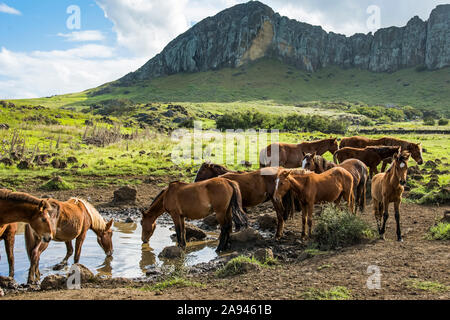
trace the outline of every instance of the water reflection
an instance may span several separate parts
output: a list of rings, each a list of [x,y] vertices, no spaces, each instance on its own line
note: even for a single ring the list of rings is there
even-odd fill
[[[177,244],[169,237],[174,233],[170,228],[174,225],[158,225],[153,236],[148,244],[143,245],[141,241],[141,225],[133,223],[129,224],[115,222],[113,228],[114,233],[113,237],[114,253],[113,257],[106,257],[103,251],[98,244],[95,233],[88,231],[82,250],[80,263],[102,276],[125,277],[132,278],[145,276],[147,270],[152,266],[159,266],[176,263],[172,261],[163,261],[158,258],[159,253],[166,247]],[[49,247],[41,256],[40,267],[42,278],[51,274],[66,274],[73,261],[73,255],[69,261],[69,266],[61,271],[56,272],[51,269],[66,255],[66,247],[64,243],[52,241]],[[217,246],[217,241],[208,241],[188,243],[184,264],[189,266],[204,262],[208,262],[217,257],[215,250]],[[15,279],[20,283],[26,283],[29,263],[25,248],[23,232],[23,225],[20,225],[15,244],[15,266],[16,274]],[[0,245],[0,254],[2,258],[0,262],[0,275],[4,276],[8,275],[8,265],[3,245]]]

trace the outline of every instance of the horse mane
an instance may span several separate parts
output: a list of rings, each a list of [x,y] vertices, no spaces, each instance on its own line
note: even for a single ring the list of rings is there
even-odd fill
[[[284,169],[290,172],[291,174],[302,175],[313,173],[312,171],[305,169],[300,168],[297,168],[293,169]]]
[[[159,201],[158,200],[163,194],[163,193],[167,191],[167,189],[163,189],[155,198],[152,202],[150,206],[151,207],[157,202],[155,201]]]
[[[30,195],[26,193],[16,192],[12,192],[11,190],[5,189],[0,189],[0,200],[4,200],[18,202],[24,202],[30,204],[36,205],[40,205],[43,200]]]
[[[91,219],[91,228],[94,230],[104,231],[106,228],[106,223],[103,218],[100,214],[90,203],[83,199],[77,198],[72,198],[68,201],[71,201],[78,205],[78,203],[82,203],[89,215]]]

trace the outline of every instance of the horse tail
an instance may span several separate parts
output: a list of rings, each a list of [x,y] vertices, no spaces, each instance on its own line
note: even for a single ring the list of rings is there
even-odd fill
[[[294,195],[292,191],[290,190],[289,190],[282,199],[283,211],[283,220],[286,221],[291,217],[293,217],[294,213]]]
[[[247,228],[248,226],[248,218],[244,211],[243,212],[242,203],[242,198],[241,193],[239,187],[237,183],[233,181],[227,180],[227,181],[232,188],[233,189],[233,193],[230,202],[230,206],[232,213],[232,219],[235,225],[235,229],[239,231],[242,227]]]

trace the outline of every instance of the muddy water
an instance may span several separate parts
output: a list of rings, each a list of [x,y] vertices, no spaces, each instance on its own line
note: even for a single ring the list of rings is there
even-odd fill
[[[113,227],[113,239],[114,253],[112,258],[107,258],[98,244],[95,233],[89,231],[83,245],[80,262],[96,274],[107,276],[133,278],[145,277],[146,271],[150,267],[170,264],[159,259],[158,255],[165,247],[175,245],[170,236],[175,232],[170,230],[170,226],[158,225],[153,236],[150,241],[150,245],[142,245],[141,238],[141,224],[128,224],[116,222]],[[58,272],[52,270],[53,266],[62,260],[66,253],[65,243],[51,242],[50,246],[41,256],[40,264],[41,280],[46,276],[52,274],[67,274],[68,268]],[[215,250],[217,246],[217,241],[203,241],[205,242],[189,243],[184,263],[188,266],[210,261],[217,257]],[[15,279],[20,283],[26,283],[29,265],[28,258],[26,252],[22,226],[16,236],[16,241],[14,250],[15,256]],[[0,276],[8,276],[8,265],[4,245],[0,242]],[[73,255],[69,261],[70,266],[73,262]]]

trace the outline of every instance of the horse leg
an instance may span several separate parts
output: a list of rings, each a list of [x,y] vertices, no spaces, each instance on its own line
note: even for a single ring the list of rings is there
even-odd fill
[[[64,258],[61,262],[53,267],[53,270],[58,271],[56,270],[61,270],[66,266],[67,266],[69,258],[72,256],[74,250],[73,249],[72,242],[70,241],[66,241],[68,242],[65,242],[67,250],[66,256]]]
[[[4,239],[5,244],[5,248],[7,256],[9,267],[9,277],[13,278],[14,276],[14,250],[15,238],[13,234],[8,233]]]
[[[79,259],[80,260],[82,246],[84,242],[86,236],[87,230],[84,230],[77,238],[75,244],[75,253],[74,262],[75,264],[79,263]]]
[[[301,207],[302,206],[302,238],[303,240],[306,236],[306,232],[307,214],[307,208],[302,203]]]
[[[275,237],[276,240],[280,240],[283,235],[284,223],[284,214],[282,211],[282,210],[278,204],[272,199],[272,203],[274,207],[277,214],[277,229]]]
[[[186,235],[185,222],[185,218],[181,216],[180,217],[180,224],[181,228],[180,232],[181,236],[181,248],[185,249],[186,247]]]
[[[394,203],[395,212],[395,216],[397,228],[396,233],[397,231],[397,239],[399,242],[403,242],[400,225],[400,201]]]
[[[216,250],[218,252],[220,252],[226,250],[229,240],[232,229],[232,227],[231,208],[229,208],[225,217],[219,214],[217,214],[218,221],[221,225],[221,232],[219,238],[219,244]]]
[[[359,205],[360,210],[361,214],[363,214],[365,210],[366,202],[366,184],[365,182],[361,182],[359,186],[358,185],[357,194],[358,196],[357,205]]]
[[[383,203],[384,211],[383,220],[383,224],[381,229],[380,236],[383,238],[381,239],[385,239],[386,224],[389,217],[389,211],[388,213],[389,203],[386,199]]]
[[[312,235],[312,231],[313,219],[312,218],[314,209],[314,205],[313,203],[309,205],[308,206],[308,211],[307,209],[308,217],[308,237],[310,240]]]
[[[36,283],[40,279],[39,264],[40,253],[46,249],[48,245],[41,242],[39,238],[37,237],[29,224],[25,224],[25,232],[24,234],[27,254],[30,262],[30,267],[29,269],[27,283],[30,284]],[[42,246],[42,251],[41,250],[41,244]]]

